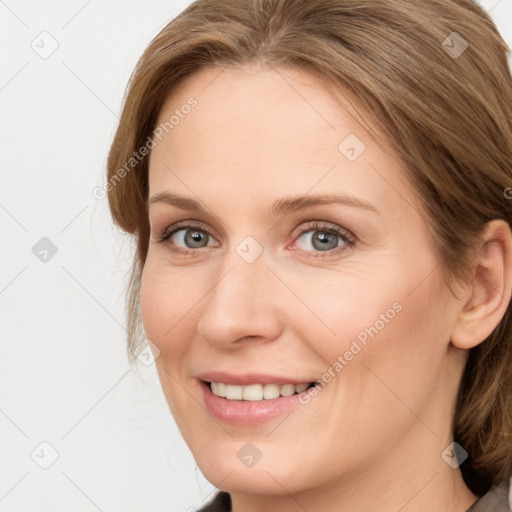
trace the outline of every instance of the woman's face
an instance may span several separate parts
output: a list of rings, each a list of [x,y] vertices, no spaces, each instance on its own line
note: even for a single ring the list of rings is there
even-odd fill
[[[425,467],[430,475],[450,469],[440,454],[450,442],[452,408],[463,365],[463,352],[450,345],[450,332],[456,316],[456,300],[444,287],[428,226],[415,193],[406,185],[405,176],[384,137],[373,140],[347,111],[328,83],[298,70],[249,67],[207,68],[192,76],[175,89],[161,110],[159,123],[169,123],[155,132],[149,175],[150,243],[141,283],[141,307],[146,336],[158,347],[157,370],[171,411],[203,474],[214,484],[227,491],[282,494],[346,483],[375,474],[407,477],[424,485],[428,479],[412,468]],[[317,387],[289,397],[281,397],[295,391],[316,381]],[[210,390],[209,381],[222,383],[214,388],[219,397]],[[157,237],[173,232],[163,243]]]

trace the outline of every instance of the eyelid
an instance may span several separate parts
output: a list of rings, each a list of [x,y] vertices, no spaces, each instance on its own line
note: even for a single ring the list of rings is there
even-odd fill
[[[357,242],[357,238],[349,231],[345,228],[337,224],[327,221],[304,221],[294,230],[292,246],[294,245],[299,237],[304,234],[313,231],[324,231],[335,235],[341,238],[346,245],[325,251],[308,251],[301,249],[293,249],[299,252],[307,253],[311,257],[321,257],[326,258],[333,257],[337,257],[339,253],[354,248]],[[178,232],[184,230],[197,230],[205,233],[212,239],[217,241],[215,236],[210,233],[210,228],[205,228],[201,221],[191,220],[179,221],[165,228],[162,233],[156,236],[157,240],[152,243],[167,243],[172,236]],[[197,248],[185,248],[172,246],[170,250],[175,253],[183,255],[195,252],[203,252],[202,249],[206,249],[208,246]]]
[[[337,234],[344,235],[348,239],[356,241],[355,237],[350,231],[343,227],[337,224],[326,221],[315,221],[307,221],[301,224],[296,230],[296,235],[293,236],[299,236],[307,232],[314,231],[322,231],[333,232]]]
[[[210,228],[205,227],[202,222],[192,219],[190,220],[178,221],[166,227],[161,231],[159,235],[156,234],[157,242],[161,242],[163,238],[167,239],[175,234],[175,233],[184,229],[196,229],[203,232],[208,234],[209,237],[216,240],[217,238],[216,236],[211,234]],[[192,250],[198,250],[196,249],[189,249]]]
[[[313,231],[321,231],[333,234],[341,239],[346,245],[326,251],[306,251],[302,249],[294,249],[296,250],[307,253],[312,257],[322,257],[326,258],[333,257],[337,257],[340,253],[355,247],[358,241],[357,237],[345,228],[337,224],[326,221],[315,221],[304,222],[307,225],[302,225],[297,228],[292,245],[296,244],[298,238],[304,234]]]

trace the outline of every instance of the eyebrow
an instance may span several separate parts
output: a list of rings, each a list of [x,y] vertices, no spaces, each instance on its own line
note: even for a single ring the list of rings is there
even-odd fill
[[[280,214],[284,215],[318,205],[335,204],[341,204],[366,210],[380,213],[374,205],[354,196],[346,194],[320,194],[316,195],[299,196],[280,198],[273,203],[271,210],[272,215],[276,216]],[[195,211],[203,214],[207,214],[206,210],[196,200],[167,192],[162,192],[151,197],[148,202],[149,205],[156,203],[164,203],[184,210]]]

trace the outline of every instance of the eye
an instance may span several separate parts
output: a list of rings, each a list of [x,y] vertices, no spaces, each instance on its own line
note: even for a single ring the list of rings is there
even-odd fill
[[[356,241],[352,234],[337,225],[323,222],[313,221],[299,228],[295,243],[301,251],[305,252],[314,257],[327,257],[349,249],[355,246]],[[179,223],[166,228],[163,233],[157,236],[157,243],[167,244],[170,250],[175,253],[184,255],[209,246],[217,246],[214,239],[207,231],[198,225]]]
[[[314,221],[299,228],[299,232],[296,243],[299,249],[306,252],[318,252],[310,256],[321,257],[349,249],[355,245],[355,239],[349,232],[336,225],[332,224],[321,223]],[[328,253],[326,254],[319,254],[317,253]]]
[[[157,237],[157,242],[162,243],[169,242],[170,250],[174,252],[185,254],[189,253],[188,249],[194,250],[213,245],[209,243],[214,240],[210,234],[199,226],[195,225],[181,225],[172,226],[166,229],[162,234]]]

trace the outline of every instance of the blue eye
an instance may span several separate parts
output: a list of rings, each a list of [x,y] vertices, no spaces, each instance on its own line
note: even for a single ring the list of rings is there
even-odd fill
[[[355,239],[349,232],[334,224],[330,224],[314,221],[299,228],[299,232],[296,238],[297,240],[304,239],[306,243],[300,243],[298,249],[314,257],[327,257],[355,246]],[[190,253],[197,249],[201,249],[216,244],[212,243],[215,240],[206,230],[196,225],[188,225],[178,224],[167,228],[162,234],[157,237],[157,243],[164,243],[169,242],[169,248],[172,252],[185,255]]]
[[[327,252],[331,253],[336,249],[342,250],[355,246],[355,241],[351,235],[346,231],[335,225],[326,225],[318,222],[314,222],[300,228],[297,240],[303,238],[306,242],[298,249],[308,252]],[[322,253],[317,256],[324,256]]]
[[[157,240],[162,243],[167,241],[174,237],[173,245],[181,245],[189,249],[197,249],[208,246],[208,243],[211,237],[208,233],[197,226],[179,226],[170,231],[165,231]]]

